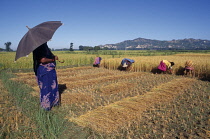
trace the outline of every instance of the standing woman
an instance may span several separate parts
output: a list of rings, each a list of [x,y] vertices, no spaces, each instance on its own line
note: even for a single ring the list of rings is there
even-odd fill
[[[59,103],[59,94],[58,87],[57,76],[55,68],[56,66],[56,62],[54,61],[58,60],[58,57],[54,55],[48,47],[47,42],[46,42],[34,50],[33,53],[34,71],[37,78],[38,85],[40,89],[40,103],[42,108],[48,111],[51,110],[52,107],[58,105]]]

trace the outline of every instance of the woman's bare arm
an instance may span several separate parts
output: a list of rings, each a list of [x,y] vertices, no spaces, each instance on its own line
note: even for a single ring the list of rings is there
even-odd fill
[[[56,56],[52,59],[47,58],[43,58],[39,61],[42,63],[50,63],[56,61],[54,60],[58,60],[58,57]]]

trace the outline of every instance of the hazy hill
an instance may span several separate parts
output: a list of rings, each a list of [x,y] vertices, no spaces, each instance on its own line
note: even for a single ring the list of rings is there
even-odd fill
[[[149,49],[163,50],[168,49],[179,49],[200,50],[210,50],[210,40],[192,39],[194,38],[185,39],[173,40],[169,41],[155,40],[142,38],[138,38],[133,40],[127,40],[119,43],[113,44],[108,44],[99,46],[102,48],[106,47],[110,49],[125,50],[125,49],[129,50],[130,49],[134,50]]]

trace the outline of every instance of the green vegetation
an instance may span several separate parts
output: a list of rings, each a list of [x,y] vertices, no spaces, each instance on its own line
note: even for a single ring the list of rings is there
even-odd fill
[[[94,58],[98,56],[102,56],[103,59],[116,58],[134,57],[137,56],[164,56],[178,54],[198,53],[205,54],[209,54],[210,50],[178,50],[174,51],[166,50],[100,50],[98,51],[53,51],[54,54],[59,56],[60,61],[61,60],[65,60],[65,63],[61,63],[57,62],[57,67],[68,67],[77,66],[88,65],[92,65]],[[14,62],[15,54],[15,52],[0,52],[0,69],[32,69],[33,67],[32,54],[31,54],[27,57],[23,57]]]
[[[177,54],[194,53],[206,53],[204,54],[210,53],[210,50],[99,50],[97,51],[75,51],[74,54],[83,54],[87,55],[85,54],[92,55],[112,55],[114,57],[119,58],[123,56],[155,56],[172,55]],[[67,53],[71,53],[72,55],[72,52],[65,52]]]
[[[47,112],[39,108],[39,106],[38,102],[39,102],[38,98],[34,97],[30,94],[31,88],[24,84],[20,82],[15,82],[9,79],[14,76],[11,72],[7,71],[1,71],[0,78],[1,79],[4,86],[8,91],[10,95],[14,97],[14,100],[13,105],[17,107],[20,111],[36,125],[36,129],[31,130],[31,132],[36,132],[37,136],[43,138],[55,138],[59,136],[61,134],[64,127],[64,120],[65,122],[63,115],[58,113],[56,115],[52,112]],[[16,137],[18,136],[14,134],[16,133],[8,134],[12,131],[8,132],[4,127],[1,132],[1,135],[12,138],[12,137]],[[25,132],[24,129],[25,129],[24,125],[22,125],[23,131],[21,132]],[[33,127],[26,127],[30,129]]]

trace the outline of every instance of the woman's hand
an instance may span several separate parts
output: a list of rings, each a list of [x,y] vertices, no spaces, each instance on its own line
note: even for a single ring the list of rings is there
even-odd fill
[[[55,60],[59,60],[58,57],[59,56],[55,56],[54,60],[55,58]]]
[[[169,71],[169,74],[173,74],[173,70],[171,69],[167,70]]]
[[[58,60],[58,62],[63,63],[64,63],[64,60],[59,60],[58,56],[55,56],[55,60]]]

